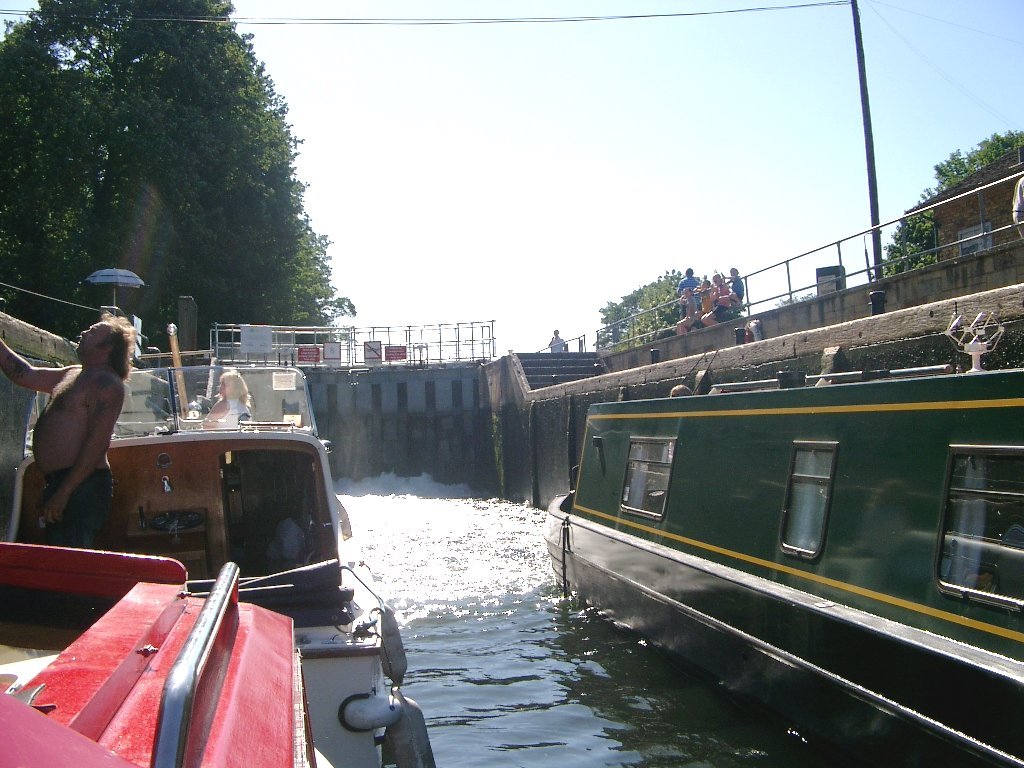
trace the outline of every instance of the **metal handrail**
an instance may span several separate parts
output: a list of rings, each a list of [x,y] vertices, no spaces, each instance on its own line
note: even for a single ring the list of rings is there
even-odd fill
[[[151,760],[151,768],[179,768],[183,766],[195,702],[196,691],[204,673],[209,667],[210,657],[226,615],[230,609],[237,608],[239,569],[237,564],[229,562],[222,567],[206,601],[182,649],[170,670],[163,688],[157,722],[157,733]]]
[[[1007,225],[905,256],[887,260],[881,265],[872,264],[865,245],[864,252],[865,268],[846,273],[842,250],[842,244],[905,221],[960,199],[979,194],[988,189],[1018,178],[1022,175],[1019,170],[999,179],[932,203],[914,208],[898,217],[860,231],[841,239],[801,253],[749,273],[742,277],[746,289],[743,310],[749,316],[755,307],[782,300],[793,302],[802,299],[801,294],[818,288],[817,282],[794,287],[791,266],[794,262],[835,248],[838,264],[843,269],[842,277],[844,281],[865,276],[867,285],[882,278],[882,271],[887,267],[892,267],[969,243],[985,239],[1014,228],[1013,224]],[[615,340],[604,346],[631,345],[643,342],[667,329],[659,329],[640,334],[621,335],[622,324],[633,325],[638,318],[663,309],[676,301],[673,300],[644,310],[598,329],[596,346],[602,349],[601,340],[612,334]],[[786,291],[757,300],[751,298],[750,279],[784,267],[786,274]]]
[[[586,351],[586,334],[581,334],[581,335],[569,338],[562,338],[566,345],[567,351],[572,341],[577,343],[578,352],[582,353]],[[550,347],[546,346],[534,352],[536,354],[550,352]]]
[[[668,327],[655,329],[644,333],[635,333],[634,329],[637,321],[646,316],[663,310],[671,306],[678,306],[678,299],[673,299],[655,306],[648,308],[603,327],[597,331],[597,340],[594,345],[600,348],[619,345],[630,346],[636,343],[642,343],[657,336],[668,329]],[[601,340],[603,336],[612,338],[611,343],[602,347]],[[623,336],[623,327],[628,323],[627,334]]]
[[[214,324],[210,332],[210,346],[215,357],[224,362],[274,362],[281,364],[312,366],[360,367],[366,365],[414,365],[423,367],[431,364],[466,361],[488,361],[497,358],[497,344],[494,334],[495,320],[421,325],[355,327],[351,326],[260,326],[269,330],[271,337],[270,348],[255,354],[243,350],[243,330],[255,327],[238,324]],[[380,359],[368,359],[368,349],[380,354]],[[312,353],[313,359],[304,359],[304,353]],[[326,355],[328,343],[333,356]]]

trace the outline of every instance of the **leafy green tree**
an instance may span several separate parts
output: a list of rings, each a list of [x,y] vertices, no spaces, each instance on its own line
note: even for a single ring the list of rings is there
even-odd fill
[[[936,235],[933,212],[929,211],[911,216],[901,221],[893,235],[892,240],[885,248],[885,263],[883,267],[883,274],[888,276],[936,263],[938,253],[930,251],[936,246]]]
[[[295,177],[296,142],[286,121],[287,107],[253,53],[250,36],[239,35],[227,20],[233,6],[216,0],[42,0],[27,21],[9,27],[0,45],[0,256],[11,284],[92,307],[108,299],[80,281],[96,269],[122,266],[143,277],[147,288],[118,293],[125,309],[143,317],[149,327],[161,328],[176,316],[177,296],[190,295],[197,300],[200,330],[215,323],[326,324],[355,311],[350,299],[338,297],[330,282],[329,241],[314,231],[303,207],[304,186]],[[9,310],[29,322],[68,335],[92,319],[76,307],[56,308],[52,301],[8,291]]]
[[[676,270],[671,270],[652,282],[638,288],[617,302],[608,302],[600,312],[605,329],[599,333],[598,345],[602,347],[615,345],[621,340],[645,336],[648,340],[672,334],[679,317],[676,289],[683,275]]]
[[[940,193],[958,184],[970,175],[1024,144],[1024,132],[1010,131],[1003,134],[995,134],[979,143],[977,147],[965,155],[959,150],[954,151],[947,159],[934,167],[937,187],[924,190],[919,202],[924,203]],[[885,275],[891,275],[937,262],[937,254],[929,251],[937,246],[933,213],[930,211],[908,217],[897,226],[891,241],[886,247]]]

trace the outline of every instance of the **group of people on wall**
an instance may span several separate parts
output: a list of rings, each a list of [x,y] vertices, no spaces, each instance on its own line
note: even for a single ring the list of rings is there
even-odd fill
[[[676,327],[677,334],[684,334],[738,317],[744,300],[745,286],[737,268],[732,267],[727,280],[721,272],[715,272],[710,279],[699,280],[695,277],[693,268],[687,268],[677,287],[677,294],[680,306],[680,319]]]

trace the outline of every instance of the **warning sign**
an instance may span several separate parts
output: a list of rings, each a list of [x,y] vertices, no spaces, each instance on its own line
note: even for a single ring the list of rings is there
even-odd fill
[[[297,361],[300,363],[314,364],[320,362],[320,346],[303,345],[297,348]]]
[[[364,364],[368,366],[377,366],[381,364],[382,360],[382,342],[378,341],[366,341],[363,346],[364,348]]]
[[[402,361],[407,359],[407,348],[404,346],[392,345],[388,345],[384,347],[385,355],[385,360],[389,362],[394,361]]]
[[[323,346],[324,362],[330,364],[340,364],[341,356],[341,342],[324,342]]]
[[[269,326],[240,325],[240,354],[245,355],[269,355],[273,353],[273,329]]]

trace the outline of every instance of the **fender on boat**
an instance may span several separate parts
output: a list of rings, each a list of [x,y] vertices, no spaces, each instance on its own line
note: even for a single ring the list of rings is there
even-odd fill
[[[379,696],[372,696],[367,693],[359,693],[348,697],[340,704],[338,712],[338,718],[343,727],[350,731],[357,732],[367,732],[394,725],[401,719],[403,713],[402,708],[402,701],[393,695],[387,699]]]
[[[388,604],[383,604],[381,610],[381,622],[380,629],[382,648],[381,663],[384,674],[398,686],[402,684],[408,665],[407,659],[397,619],[394,611]]]
[[[401,704],[401,718],[395,723],[387,727],[384,734],[385,745],[398,768],[436,768],[423,714],[419,706],[413,699],[405,697],[399,689],[395,689],[392,697]]]

